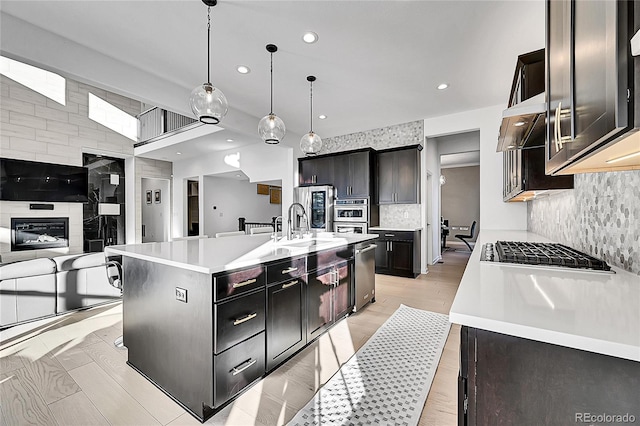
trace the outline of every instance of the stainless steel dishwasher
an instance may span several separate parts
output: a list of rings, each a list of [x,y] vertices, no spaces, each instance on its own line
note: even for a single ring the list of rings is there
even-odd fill
[[[357,244],[355,248],[355,299],[354,311],[358,311],[369,302],[375,302],[375,249],[377,246],[372,243],[367,242]]]

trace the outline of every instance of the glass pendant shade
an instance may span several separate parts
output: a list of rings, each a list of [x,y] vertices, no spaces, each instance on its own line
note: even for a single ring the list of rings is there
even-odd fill
[[[204,83],[193,90],[190,97],[190,103],[192,111],[197,118],[202,122],[206,124],[218,124],[228,111],[228,103],[226,98],[222,91],[209,83]]]
[[[261,138],[268,144],[277,144],[283,139],[286,132],[285,122],[273,113],[269,114],[261,119],[258,125],[258,132]]]
[[[313,83],[317,78],[314,76],[307,76],[307,80],[310,84],[310,131],[301,138],[300,143],[300,148],[303,153],[307,156],[317,155],[320,151],[322,147],[322,141],[320,137],[313,132]]]
[[[322,140],[317,134],[312,131],[306,134],[301,138],[300,145],[302,152],[309,156],[317,155],[320,151],[322,147]]]

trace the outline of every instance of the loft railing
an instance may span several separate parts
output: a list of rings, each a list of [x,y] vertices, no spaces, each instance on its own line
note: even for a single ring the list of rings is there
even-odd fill
[[[198,122],[193,118],[185,116],[158,107],[154,107],[145,111],[137,116],[139,123],[139,142],[134,146],[140,146],[145,144],[160,136],[183,130]]]

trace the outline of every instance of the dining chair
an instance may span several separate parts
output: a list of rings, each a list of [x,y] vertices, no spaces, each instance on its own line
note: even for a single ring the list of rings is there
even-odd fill
[[[470,245],[467,241],[467,239],[473,239],[475,231],[476,221],[473,221],[473,222],[470,228],[469,234],[456,234],[455,237],[456,238],[462,241],[466,244],[470,251],[472,251],[472,247]]]

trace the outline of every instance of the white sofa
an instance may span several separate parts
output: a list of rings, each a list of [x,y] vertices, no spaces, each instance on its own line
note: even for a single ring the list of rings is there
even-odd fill
[[[0,265],[0,328],[4,328],[24,322],[113,301],[120,298],[121,290],[110,285],[107,275],[106,260],[103,252],[95,253],[79,254],[22,261]]]
[[[56,314],[113,301],[121,296],[120,290],[110,285],[108,280],[106,268],[106,260],[103,252],[95,253],[61,256],[52,259],[56,264],[56,293],[57,297]]]
[[[4,327],[12,324],[48,316],[56,314],[56,265],[53,260],[46,258],[41,258],[7,264],[0,266],[0,327]]]

